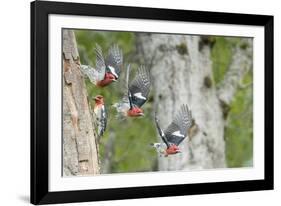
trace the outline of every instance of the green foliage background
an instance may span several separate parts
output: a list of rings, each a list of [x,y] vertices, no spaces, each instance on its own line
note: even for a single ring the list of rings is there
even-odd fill
[[[245,167],[253,165],[253,90],[252,86],[253,78],[253,72],[251,69],[245,76],[242,82],[243,85],[249,85],[244,88],[238,88],[234,100],[230,106],[230,111],[227,119],[227,123],[225,129],[226,155],[228,167]],[[241,47],[246,46],[241,43],[241,38],[235,38],[215,37],[215,43],[213,47],[211,56],[213,64],[213,72],[216,85],[219,85],[225,74],[231,62],[232,58],[232,49],[237,45]]]
[[[116,118],[116,112],[110,105],[119,101],[123,94],[123,87],[122,83],[125,77],[122,74],[118,83],[113,83],[105,89],[100,89],[94,86],[86,79],[87,88],[90,99],[99,93],[105,97],[109,115],[108,128],[101,140],[99,147],[102,171],[104,173],[134,172],[143,171],[153,171],[157,170],[157,154],[148,144],[157,141],[157,134],[153,123],[153,119],[148,115],[142,118],[136,119],[127,119],[121,120]],[[252,118],[253,114],[252,110],[252,85],[237,91],[234,101],[230,106],[230,110],[225,129],[226,153],[228,167],[233,167],[252,166],[253,143]],[[112,44],[118,44],[123,50],[125,62],[132,63],[136,49],[135,40],[135,34],[131,32],[111,32],[80,30],[75,31],[80,57],[81,63],[95,66],[95,56],[94,51],[96,42],[102,47],[104,54]],[[240,38],[211,37],[214,43],[212,47],[211,54],[215,84],[218,86],[223,78],[231,61],[232,55],[232,49],[236,44],[240,44]],[[144,109],[146,114],[151,114],[153,98],[150,98],[149,102],[144,105]],[[252,83],[252,71],[248,72],[243,81],[244,85]],[[110,168],[103,168],[106,160],[110,161]],[[133,70],[137,66],[133,64]],[[152,124],[147,124],[148,120]],[[108,149],[111,143],[112,147]]]

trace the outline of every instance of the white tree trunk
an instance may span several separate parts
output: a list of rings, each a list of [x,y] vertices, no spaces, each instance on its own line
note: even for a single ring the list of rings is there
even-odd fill
[[[96,140],[97,136],[95,132],[91,113],[87,99],[87,93],[85,83],[79,69],[80,65],[79,57],[74,32],[70,30],[63,30],[63,72],[64,76],[63,81],[63,167],[63,173],[65,176],[76,175],[90,175],[99,174],[99,169],[98,152]]]
[[[201,44],[202,40],[200,36],[173,35],[159,34],[138,34],[137,39],[138,53],[144,57],[144,63],[150,67],[153,81],[154,108],[159,118],[161,127],[166,128],[171,121],[182,104],[188,104],[192,112],[195,124],[189,132],[191,140],[189,143],[187,138],[180,146],[183,152],[179,154],[167,157],[159,157],[159,170],[181,170],[198,169],[219,168],[226,167],[224,133],[224,113],[221,101],[218,97],[216,88],[213,82],[212,65],[210,58],[210,45],[206,44]],[[243,59],[241,63],[245,63]]]
[[[218,95],[220,100],[225,104],[229,105],[231,102],[233,98],[238,87],[242,87],[246,86],[242,84],[242,80],[245,74],[251,69],[252,69],[252,59],[253,53],[252,55],[253,49],[252,40],[253,39],[249,38],[247,39],[243,39],[240,44],[235,47],[234,50],[232,58],[232,63],[229,68],[224,78],[224,79],[218,89]]]

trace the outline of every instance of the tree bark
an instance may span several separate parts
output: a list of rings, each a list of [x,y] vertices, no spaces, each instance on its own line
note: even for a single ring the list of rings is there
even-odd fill
[[[95,131],[90,108],[88,104],[86,86],[83,77],[80,72],[80,63],[74,31],[65,29],[63,31],[63,172],[64,176],[81,175],[93,175],[101,173],[99,167],[98,150],[96,141],[97,135]]]
[[[224,105],[222,106],[219,96],[223,96],[222,94],[218,95],[214,82],[212,70],[212,63],[210,57],[210,45],[202,43],[202,38],[199,36],[175,35],[157,34],[142,34],[137,34],[137,50],[144,59],[144,64],[151,68],[151,72],[153,83],[154,108],[157,113],[162,128],[166,128],[170,123],[182,104],[187,104],[191,110],[195,123],[191,130],[189,130],[190,141],[186,138],[180,146],[182,149],[182,153],[167,157],[159,157],[158,162],[159,170],[183,170],[198,169],[221,168],[226,167],[225,152],[224,129],[225,124]],[[237,65],[248,64],[249,57],[241,60]],[[242,70],[240,75],[234,81],[240,80],[244,73]],[[235,92],[236,86],[234,86],[233,92]],[[229,104],[231,100],[224,103]],[[225,80],[226,84],[230,80]],[[236,65],[231,67],[237,68]]]

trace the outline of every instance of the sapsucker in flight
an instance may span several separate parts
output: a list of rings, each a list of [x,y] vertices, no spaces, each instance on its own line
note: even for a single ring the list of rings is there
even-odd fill
[[[176,115],[171,124],[163,131],[160,126],[158,118],[157,118],[155,114],[155,121],[158,133],[163,141],[163,143],[155,143],[151,144],[152,146],[156,148],[157,152],[164,155],[166,157],[169,155],[176,154],[181,152],[179,145],[187,136],[188,129],[192,126],[192,115],[190,110],[189,110],[187,105],[182,105],[180,110]],[[163,149],[164,147],[165,145],[165,149]]]
[[[140,66],[134,79],[129,83],[130,65],[127,66],[126,90],[127,90],[121,102],[113,104],[113,105],[116,109],[119,115],[123,117],[136,117],[143,116],[144,114],[143,110],[141,108],[143,105],[148,99],[151,84],[151,80],[149,72],[144,66]]]
[[[103,96],[99,95],[98,95],[94,97],[94,101],[95,103],[93,109],[94,115],[97,121],[97,126],[98,140],[103,135],[106,129],[107,123],[107,113],[105,105]]]
[[[95,51],[96,57],[96,68],[94,68],[89,65],[81,65],[81,70],[84,75],[89,78],[91,82],[95,85],[99,87],[104,87],[108,85],[113,82],[117,81],[120,75],[122,66],[123,64],[123,54],[121,49],[116,45],[111,46],[109,50],[108,54],[106,58],[104,58],[101,47],[97,44],[96,45]]]

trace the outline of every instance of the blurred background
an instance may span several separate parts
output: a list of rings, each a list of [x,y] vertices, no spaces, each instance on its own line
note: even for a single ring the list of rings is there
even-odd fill
[[[96,87],[87,79],[86,82],[89,99],[99,94],[104,96],[109,115],[107,130],[101,140],[99,146],[101,173],[139,172],[159,170],[159,156],[149,144],[159,140],[154,123],[154,106],[155,100],[154,96],[155,90],[151,91],[149,100],[143,107],[144,111],[146,115],[141,118],[133,118],[122,120],[116,118],[116,113],[111,104],[120,101],[124,93],[124,84],[125,72],[123,72],[119,81],[101,89]],[[235,168],[236,167],[247,167],[252,166],[253,148],[253,113],[252,68],[243,77],[242,82],[243,86],[238,86],[231,103],[225,107],[223,105],[223,114],[227,113],[224,123],[223,128],[224,151],[225,167]],[[97,42],[102,48],[105,56],[110,46],[117,44],[122,48],[124,56],[124,62],[133,64],[132,65],[134,71],[139,64],[144,62],[144,58],[140,57],[138,35],[143,35],[132,32],[111,32],[103,31],[75,30],[76,39],[80,57],[81,64],[86,64],[95,67],[95,56],[94,49]],[[243,38],[235,38],[216,36],[202,36],[200,43],[208,45],[210,52],[210,56],[212,76],[211,82],[216,89],[223,81],[233,59],[233,53],[238,44],[239,48],[248,47],[243,42]],[[178,47],[178,52],[185,51],[185,47]]]

